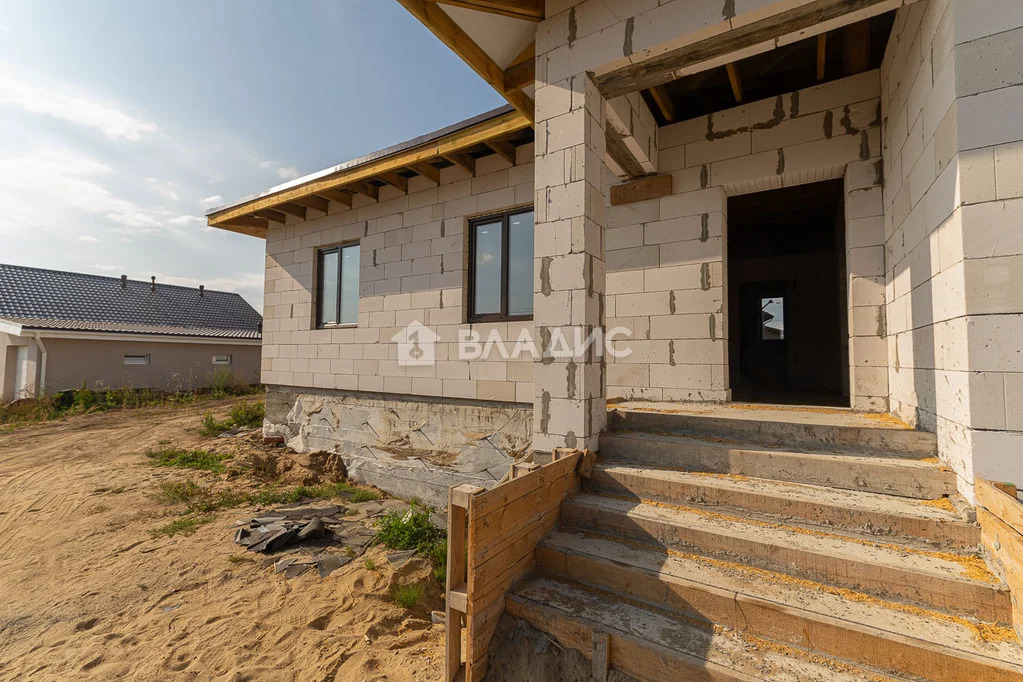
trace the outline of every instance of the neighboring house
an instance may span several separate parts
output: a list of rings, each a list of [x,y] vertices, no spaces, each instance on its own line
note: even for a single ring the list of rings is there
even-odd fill
[[[292,448],[338,452],[351,476],[443,505],[449,484],[494,487],[510,460],[559,448],[600,450],[593,477],[583,493],[560,505],[560,521],[544,517],[570,476],[525,495],[530,481],[509,481],[507,507],[487,506],[477,519],[472,488],[452,491],[453,505],[469,507],[469,571],[450,576],[448,622],[467,612],[467,681],[478,679],[506,589],[533,567],[544,576],[509,591],[508,607],[592,659],[595,679],[606,679],[608,661],[639,679],[1023,679],[1023,646],[982,641],[970,628],[1011,622],[1014,601],[978,555],[983,478],[1023,485],[1023,2],[980,0],[397,0],[509,101],[509,106],[212,210],[209,225],[266,239],[264,382],[268,386],[266,430],[287,437]],[[1023,556],[1020,515],[1012,496],[1001,507],[1016,530],[987,523],[984,546]],[[565,338],[628,331],[609,343],[564,352]],[[524,335],[535,341],[536,356],[500,352]],[[570,531],[539,539],[556,521]],[[448,680],[460,662],[456,635]]]
[[[262,317],[238,294],[149,282],[0,264],[0,399],[9,400],[44,395],[71,388],[147,388],[168,391],[190,390],[208,385],[216,372],[230,372],[238,382],[258,383]]]

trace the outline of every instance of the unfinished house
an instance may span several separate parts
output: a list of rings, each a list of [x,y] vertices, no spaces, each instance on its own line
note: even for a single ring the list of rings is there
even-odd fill
[[[83,387],[95,390],[134,388],[171,392],[190,391],[208,386],[214,381],[259,384],[261,317],[239,294],[156,283],[155,277],[147,282],[69,272],[0,264],[0,401],[34,398]]]
[[[1023,478],[1023,2],[984,0],[397,0],[508,100],[508,107],[215,209],[208,224],[267,240],[263,380],[268,386],[266,428],[299,449],[338,451],[354,478],[450,507],[448,672],[476,681],[487,670],[487,645],[502,612],[519,616],[590,659],[597,680],[614,668],[639,679],[834,679],[1023,680],[1023,650],[1016,636],[1023,515],[1012,486]],[[529,338],[535,353],[507,352]]]

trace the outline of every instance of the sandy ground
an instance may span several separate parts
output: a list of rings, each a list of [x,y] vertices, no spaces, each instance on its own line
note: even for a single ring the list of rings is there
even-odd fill
[[[200,446],[219,451],[251,447],[235,441],[211,441],[198,435],[199,417],[210,404],[94,414],[19,429],[0,437],[0,680],[273,680],[438,680],[443,670],[443,625],[430,625],[429,609],[442,607],[437,587],[414,613],[396,606],[388,595],[393,581],[426,580],[431,568],[423,561],[413,560],[395,573],[379,546],[366,553],[378,567],[371,571],[360,558],[321,580],[313,571],[290,581],[253,561],[232,541],[231,525],[252,510],[225,510],[191,536],[151,539],[148,530],[172,520],[180,512],[152,498],[160,482],[169,478],[217,478],[213,474],[153,468],[142,454],[147,448]],[[215,412],[225,413],[230,401],[214,404]]]

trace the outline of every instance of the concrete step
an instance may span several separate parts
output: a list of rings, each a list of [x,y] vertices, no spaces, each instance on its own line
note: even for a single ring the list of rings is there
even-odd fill
[[[610,667],[643,682],[663,682],[667,680],[698,680],[710,682],[769,680],[773,682],[796,682],[815,681],[846,682],[887,679],[874,670],[820,655],[812,655],[795,647],[783,647],[754,635],[724,630],[699,619],[685,619],[676,614],[563,581],[536,576],[515,587],[506,597],[506,610],[510,615],[524,619],[551,636],[563,647],[576,649],[592,661],[595,638],[607,636]]]
[[[600,463],[596,466],[588,485],[590,489],[644,500],[752,511],[778,522],[819,524],[829,528],[842,529],[870,536],[908,536],[959,549],[977,548],[981,542],[979,525],[964,522],[947,498],[930,501],[873,493],[723,474],[694,472],[621,464]]]
[[[596,621],[601,608],[613,619],[617,601],[648,608],[657,614],[672,614],[682,622],[712,624],[717,629],[730,628],[739,636],[751,639],[758,648],[787,652],[789,657],[798,659],[806,651],[916,679],[1000,682],[1023,679],[1023,650],[1011,628],[978,624],[962,618],[889,602],[803,580],[789,580],[738,564],[681,555],[657,546],[557,531],[545,538],[537,552],[537,569],[543,576],[569,581],[584,586],[563,603],[554,589],[533,588],[517,593],[542,604],[546,597],[552,606]],[[626,622],[630,625],[641,618],[633,617]],[[643,635],[655,640],[655,631]],[[757,678],[778,679],[768,674]]]
[[[600,438],[599,452],[602,458],[612,462],[623,460],[651,466],[679,468],[688,471],[720,473],[924,499],[933,499],[956,494],[955,474],[932,461],[861,454],[814,453],[794,451],[755,445],[737,444],[719,439],[632,432],[628,433],[610,433]]]
[[[595,532],[732,560],[774,571],[868,593],[886,599],[898,600],[993,622],[1011,623],[1010,595],[979,556],[937,552],[901,544],[881,543],[799,527],[722,514],[707,509],[642,502],[631,499],[584,493],[562,503],[562,527]]]
[[[732,441],[783,447],[789,449],[819,451],[856,451],[881,453],[892,457],[925,458],[936,457],[937,441],[934,433],[915,430],[886,415],[875,415],[829,408],[791,408],[776,406],[726,404],[722,405],[641,405],[628,403],[615,405],[609,414],[609,430],[708,436]]]

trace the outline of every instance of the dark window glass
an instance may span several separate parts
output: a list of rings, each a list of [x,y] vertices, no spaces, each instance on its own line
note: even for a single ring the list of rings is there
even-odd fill
[[[319,252],[317,278],[318,282],[317,313],[317,327],[357,323],[358,315],[360,251],[358,243],[346,246],[324,249]]]
[[[470,320],[475,321],[510,319],[528,319],[533,313],[533,277],[534,273],[533,250],[534,216],[532,209],[483,218],[472,223],[470,234],[472,241],[470,252],[471,290]]]

